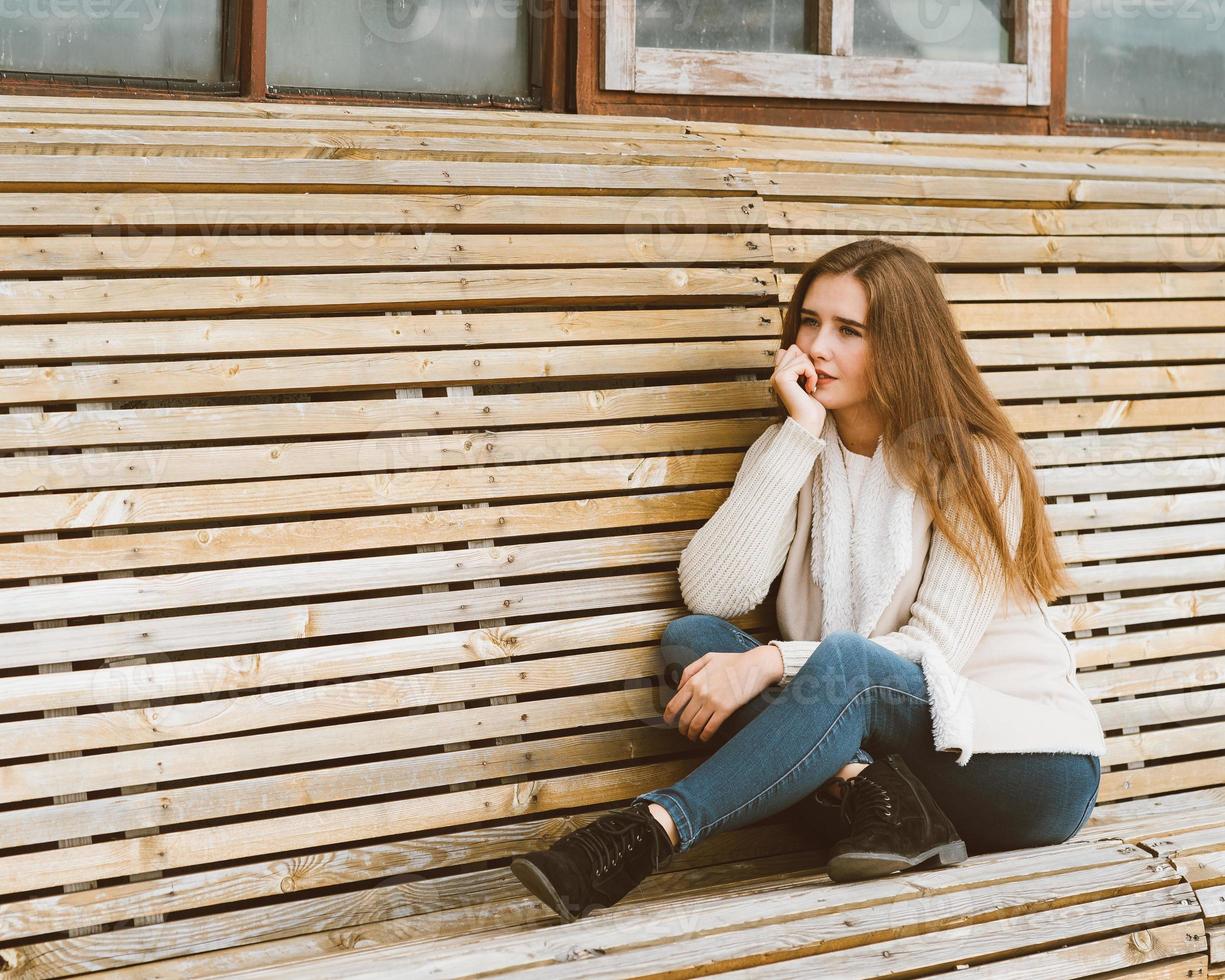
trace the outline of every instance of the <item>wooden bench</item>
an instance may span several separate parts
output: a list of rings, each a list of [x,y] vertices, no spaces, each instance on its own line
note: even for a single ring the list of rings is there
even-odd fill
[[[4,398],[0,560],[7,639],[0,660],[0,967],[13,978],[109,971],[127,977],[402,971],[428,976],[875,975],[1209,977],[1225,964],[1225,722],[1222,525],[1225,186],[1214,147],[1166,142],[1114,154],[1098,141],[839,133],[541,114],[97,99],[90,103],[0,98],[0,191],[6,283],[0,338]],[[686,773],[706,754],[660,721],[654,690],[658,636],[684,609],[674,575],[680,550],[724,498],[746,448],[774,418],[767,380],[797,270],[837,241],[879,233],[902,237],[936,260],[974,355],[1028,445],[1081,593],[1054,606],[1108,734],[1100,805],[1080,835],[1062,846],[975,856],[957,867],[836,886],[800,824],[784,815],[706,841],[612,908],[564,927],[508,873],[509,860]],[[735,622],[765,638],[775,634],[770,601]]]

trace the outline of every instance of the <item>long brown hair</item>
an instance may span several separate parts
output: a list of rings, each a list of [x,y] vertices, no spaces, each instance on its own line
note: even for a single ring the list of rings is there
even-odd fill
[[[933,267],[915,250],[876,237],[839,245],[804,269],[785,312],[781,345],[785,349],[796,342],[806,291],[817,276],[851,274],[863,285],[868,296],[866,372],[870,401],[883,421],[882,445],[886,462],[895,479],[911,487],[926,502],[934,523],[954,548],[983,574],[984,538],[1003,565],[1006,587],[1017,586],[1036,600],[1051,600],[1076,590],[1057,548],[1033,470],[1021,441],[972,360]],[[994,499],[979,460],[979,447],[1004,474],[1017,473],[1023,504],[1023,522],[1015,556],[1009,555],[999,502]],[[967,534],[954,529],[954,517]],[[788,412],[779,402],[780,420]]]

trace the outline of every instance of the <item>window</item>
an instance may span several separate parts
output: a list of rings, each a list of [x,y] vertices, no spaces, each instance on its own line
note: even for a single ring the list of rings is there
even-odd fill
[[[779,51],[801,52],[806,50],[806,0],[775,0],[769,3],[746,3],[735,0],[708,0],[699,7],[688,0],[667,0],[667,2],[639,3],[637,10],[636,37],[638,45],[661,48],[696,48],[708,50]]]
[[[605,0],[603,88],[644,93],[754,96],[1000,105],[1045,105],[1050,103],[1050,0],[739,0],[706,0],[698,17],[693,0]]]
[[[1225,10],[1217,0],[1123,0],[1108,5],[1098,0],[1071,0],[1068,12],[1067,118],[1075,121],[1107,123],[1225,124]]]
[[[6,78],[82,82],[123,80],[131,84],[216,90],[234,89],[236,81],[235,26],[236,3],[219,0],[2,0],[0,11],[0,72]]]
[[[526,0],[483,0],[479,3],[405,0],[268,0],[267,78],[270,91],[383,92],[401,94],[428,94],[527,100],[531,99],[531,52],[539,43],[540,17],[531,17]]]

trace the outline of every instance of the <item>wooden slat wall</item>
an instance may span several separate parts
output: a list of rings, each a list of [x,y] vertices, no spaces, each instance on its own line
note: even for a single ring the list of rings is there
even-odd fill
[[[839,135],[810,162],[739,133],[670,120],[485,112],[92,100],[89,112],[66,100],[0,99],[0,223],[5,299],[0,313],[0,723],[0,961],[12,976],[58,976],[140,964],[317,933],[340,943],[355,929],[403,921],[415,936],[474,932],[473,900],[507,903],[504,862],[524,841],[683,776],[703,754],[659,721],[651,685],[659,632],[684,610],[674,578],[679,551],[725,496],[745,449],[773,418],[768,380],[790,286],[801,264],[838,241],[883,231],[934,250],[971,346],[1040,466],[1054,519],[1085,591],[1055,608],[1112,733],[1103,801],[1222,782],[1213,685],[1221,662],[1225,289],[1212,147],[1161,141],[1150,154],[1127,150],[1103,173],[1088,141],[1062,141],[1031,171],[1021,145]],[[785,837],[741,833],[711,849],[730,857],[796,845]],[[766,636],[774,627],[768,604],[737,622]],[[1176,207],[1153,206],[1177,182]]]

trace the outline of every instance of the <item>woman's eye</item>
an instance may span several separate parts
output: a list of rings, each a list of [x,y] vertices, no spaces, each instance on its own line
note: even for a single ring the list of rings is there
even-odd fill
[[[814,319],[808,318],[801,320],[800,327],[808,327],[817,328],[818,324]],[[846,325],[842,325],[839,330],[849,332],[849,336],[859,336],[859,333],[853,328]]]

